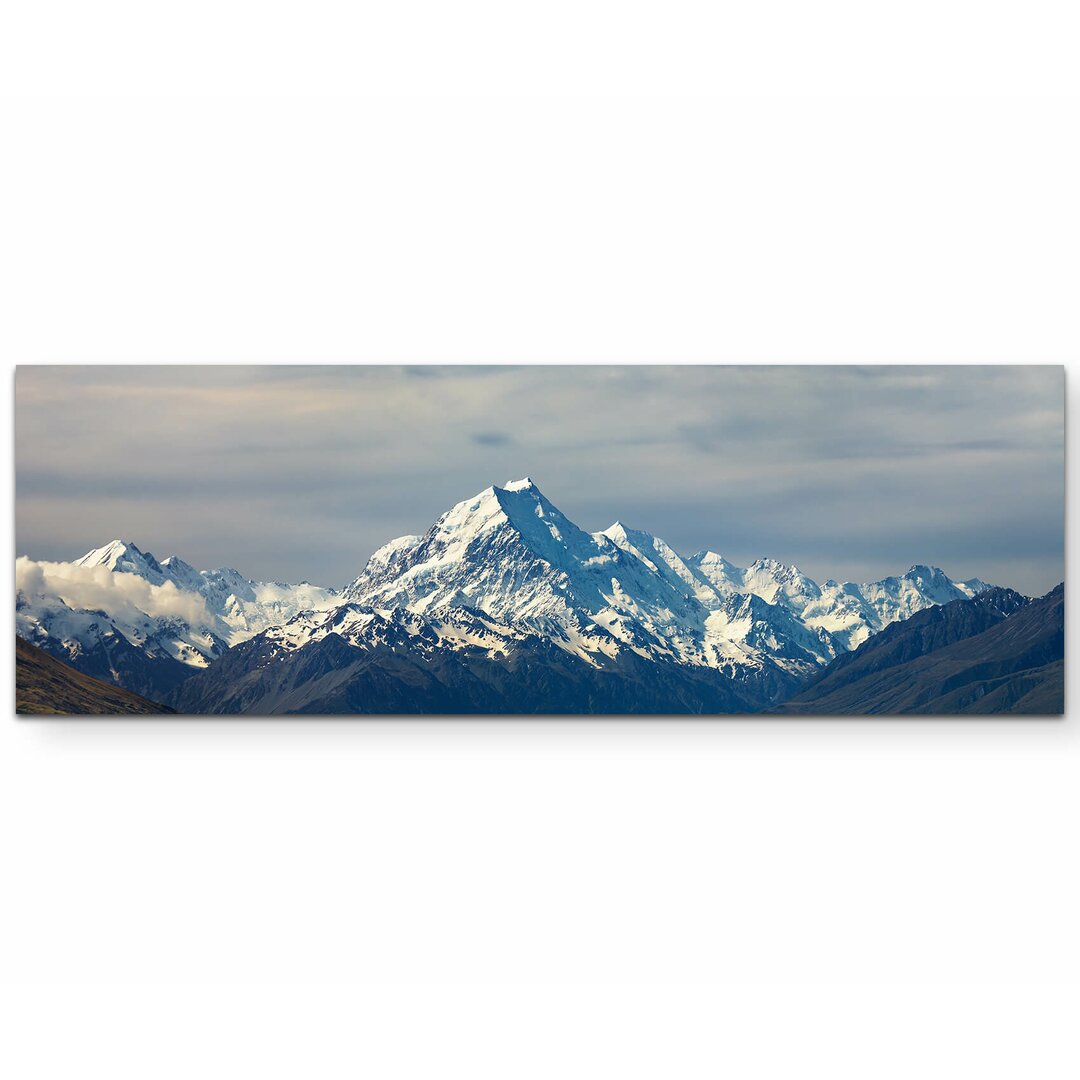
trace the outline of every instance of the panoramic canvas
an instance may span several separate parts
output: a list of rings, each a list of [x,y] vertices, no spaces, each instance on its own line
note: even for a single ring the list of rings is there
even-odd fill
[[[403,366],[36,366],[16,371],[16,711],[39,714],[826,715],[1059,714],[1064,709],[1064,369],[1044,366]]]

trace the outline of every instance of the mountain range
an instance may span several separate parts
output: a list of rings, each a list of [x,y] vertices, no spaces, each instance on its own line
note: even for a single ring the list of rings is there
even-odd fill
[[[159,561],[129,541],[114,540],[69,564],[36,563],[17,559],[16,634],[83,672],[159,701],[197,670],[205,667],[231,647],[269,626],[285,621],[304,610],[315,610],[337,603],[336,591],[304,583],[296,585],[250,581],[231,567],[199,572],[175,555]]]
[[[1009,589],[988,589],[970,601],[958,601],[919,612],[906,621],[893,624],[852,653],[839,657],[782,707],[783,712],[839,715],[1007,713],[1058,714],[1064,711],[1064,588],[1061,584],[1045,596],[1033,601]]]
[[[160,561],[131,542],[115,541],[68,565],[17,560],[17,632],[53,655],[85,672],[187,712],[613,713],[634,712],[760,712],[795,697],[832,665],[851,659],[890,628],[930,609],[972,602],[992,589],[979,579],[953,580],[937,568],[917,564],[899,576],[863,584],[813,581],[798,569],[764,557],[741,569],[711,550],[682,557],[660,538],[617,522],[601,532],[587,533],[565,517],[528,478],[485,490],[451,507],[423,535],[395,538],[373,554],[357,578],[343,589],[256,582],[231,569],[198,571],[175,556]]]

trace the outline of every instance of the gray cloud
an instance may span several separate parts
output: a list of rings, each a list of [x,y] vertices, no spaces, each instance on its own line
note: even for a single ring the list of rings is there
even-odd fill
[[[201,367],[185,367],[23,367],[16,375],[16,515],[18,552],[39,559],[69,559],[118,535],[201,566],[234,565],[252,576],[340,584],[355,576],[372,550],[393,536],[423,531],[448,506],[491,484],[531,474],[551,499],[585,529],[603,528],[616,518],[656,533],[685,553],[709,547],[740,563],[765,554],[795,562],[816,578],[867,579],[901,571],[914,562],[935,563],[957,577],[981,576],[1037,594],[1063,578],[1064,448],[1064,375],[1061,367]]]

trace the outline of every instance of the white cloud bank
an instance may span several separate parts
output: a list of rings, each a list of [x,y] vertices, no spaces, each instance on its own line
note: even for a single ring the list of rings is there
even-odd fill
[[[73,609],[104,610],[114,617],[132,619],[142,615],[152,617],[178,617],[195,626],[212,621],[202,597],[179,589],[171,582],[156,586],[133,574],[115,573],[106,567],[85,567],[69,562],[43,562],[22,556],[16,559],[16,591],[29,598],[57,598]]]

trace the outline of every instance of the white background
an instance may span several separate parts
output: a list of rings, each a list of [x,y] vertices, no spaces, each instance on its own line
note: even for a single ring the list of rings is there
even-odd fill
[[[1076,24],[1067,4],[939,3],[907,4],[617,5],[27,4],[5,12],[0,130],[0,347],[5,361],[618,361],[1071,362],[1079,355],[1080,229]],[[0,727],[0,1071],[13,1078],[332,1077],[1071,1077],[1078,1075],[1080,738],[1075,720],[973,722],[315,722],[41,723],[8,719]]]

